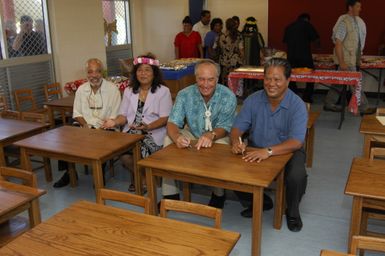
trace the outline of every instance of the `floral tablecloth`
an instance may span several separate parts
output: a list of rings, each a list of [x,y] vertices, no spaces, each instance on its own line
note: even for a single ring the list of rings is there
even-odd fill
[[[79,87],[86,82],[87,82],[87,79],[81,79],[69,82],[68,82],[64,85],[64,89],[67,93],[67,94],[71,95],[75,94],[75,93],[78,88]],[[123,93],[126,88],[130,85],[130,80],[128,79],[122,79],[124,80],[116,81],[113,83],[117,86],[121,93]]]
[[[361,87],[362,74],[359,72],[345,71],[323,70],[315,70],[309,73],[303,74],[292,74],[290,80],[298,82],[310,82],[327,84],[332,86],[333,84],[354,86],[355,88],[354,92],[349,103],[349,110],[355,114],[359,113],[358,112],[358,107],[360,104],[360,100],[362,85]],[[252,72],[236,71],[230,73],[228,77],[228,86],[236,95],[241,96],[243,93],[243,89],[239,81],[244,78],[251,79],[264,80],[264,72]]]
[[[385,69],[385,56],[379,56],[365,55],[361,57],[361,63],[360,68],[363,69]],[[313,54],[313,59],[315,68],[318,69],[334,69],[337,67],[336,66],[333,60],[333,55],[331,54]]]

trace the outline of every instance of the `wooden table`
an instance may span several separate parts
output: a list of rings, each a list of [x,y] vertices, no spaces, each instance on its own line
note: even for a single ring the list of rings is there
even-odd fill
[[[20,213],[26,210],[30,211],[29,212],[29,221],[30,227],[34,227],[41,222],[40,208],[38,198],[47,192],[47,191],[23,185],[12,183],[4,180],[0,180],[0,224],[6,221]]]
[[[280,229],[282,224],[284,185],[284,167],[292,155],[290,154],[272,157],[260,163],[247,163],[241,159],[241,155],[235,155],[231,153],[230,145],[214,144],[212,148],[206,148],[198,151],[195,149],[178,149],[173,143],[165,148],[144,159],[139,161],[138,165],[146,167],[146,175],[148,194],[153,203],[152,210],[156,213],[156,202],[157,204],[155,181],[156,176],[171,178],[185,182],[184,185],[184,200],[190,201],[188,186],[185,183],[194,183],[234,190],[253,193],[252,250],[252,255],[260,255],[261,243],[262,214],[263,204],[263,190],[271,184],[275,178],[277,180],[276,203],[274,221],[274,228]]]
[[[320,256],[356,256],[352,254],[343,253],[335,251],[326,250],[322,250]]]
[[[51,129],[55,127],[54,113],[56,111],[60,112],[63,124],[66,124],[66,117],[65,113],[69,113],[68,112],[72,113],[73,109],[74,101],[74,95],[70,95],[70,96],[50,101],[44,103],[48,110],[49,120],[51,125]]]
[[[84,201],[80,201],[65,209],[0,249],[0,255],[18,255],[39,256],[43,254],[47,256],[76,255],[139,255],[143,256],[164,255],[228,255],[240,237],[239,233],[231,232],[213,228],[130,211]]]
[[[4,153],[4,148],[9,145],[17,141],[39,133],[47,129],[47,125],[44,125],[39,123],[10,119],[4,119],[0,117],[0,166],[6,166],[6,163]]]
[[[135,164],[140,157],[139,141],[143,138],[143,135],[135,135],[118,132],[113,132],[96,129],[90,129],[68,126],[62,126],[14,143],[21,148],[21,158],[24,169],[31,170],[29,155],[37,155],[67,161],[71,163],[79,163],[91,165],[93,170],[93,175],[95,187],[95,191],[103,187],[102,163],[124,153],[131,148],[133,148],[134,168],[134,174],[140,173]],[[76,187],[76,181],[74,168],[73,164],[70,164],[71,185]],[[141,193],[140,179],[136,178],[135,181],[138,195]]]
[[[369,159],[370,153],[371,144],[379,139],[383,141],[384,143],[385,139],[385,126],[382,125],[377,119],[375,115],[364,115],[361,121],[360,129],[360,133],[364,135],[363,156],[364,157]]]
[[[364,158],[354,158],[351,167],[347,183],[345,189],[345,194],[353,196],[352,212],[348,248],[350,248],[352,237],[355,235],[359,235],[362,218],[362,208],[369,206],[364,202],[367,200],[385,200],[385,177],[384,173],[385,167],[385,160],[372,160]]]

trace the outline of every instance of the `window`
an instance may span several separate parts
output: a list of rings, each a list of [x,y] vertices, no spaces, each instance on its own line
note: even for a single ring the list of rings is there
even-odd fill
[[[46,31],[47,27],[44,12],[44,4],[43,0],[2,0],[1,14],[5,38],[3,39],[2,50],[2,56],[5,58],[10,58],[28,56],[45,54],[48,53]]]
[[[131,42],[130,34],[129,17],[129,10],[128,1],[119,0],[117,1],[102,1],[103,9],[103,14],[105,30],[105,46],[112,46],[130,44]]]

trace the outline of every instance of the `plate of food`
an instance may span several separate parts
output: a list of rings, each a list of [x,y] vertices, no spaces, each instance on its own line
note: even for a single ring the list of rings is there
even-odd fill
[[[314,70],[311,68],[303,67],[299,67],[301,68],[293,68],[292,71],[293,74],[309,74],[313,72]]]

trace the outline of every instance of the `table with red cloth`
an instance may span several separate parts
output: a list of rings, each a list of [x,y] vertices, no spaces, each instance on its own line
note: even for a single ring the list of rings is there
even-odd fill
[[[74,81],[68,82],[65,84],[64,89],[67,93],[71,95],[75,94],[76,90],[83,84],[87,82],[87,79],[79,79]],[[124,90],[129,86],[131,80],[127,79],[125,80],[124,80],[117,82],[114,83],[118,88],[123,95]]]
[[[361,61],[360,70],[361,70],[372,77],[377,81],[377,106],[379,102],[380,91],[381,87],[382,73],[385,68],[385,56],[365,55],[361,57]],[[314,65],[316,69],[336,69],[336,65],[333,60],[333,54],[313,54]],[[374,74],[375,73],[368,71],[372,69],[378,71],[378,75]],[[385,80],[384,85],[385,87]]]
[[[358,106],[360,105],[361,85],[362,75],[360,72],[348,71],[322,70],[315,70],[308,73],[300,73],[292,74],[290,78],[291,81],[300,82],[310,82],[333,85],[343,85],[342,95],[342,99],[346,96],[346,90],[347,86],[354,86],[354,92],[348,105],[349,109],[352,113],[357,114],[358,112]],[[264,80],[264,73],[260,71],[235,71],[229,73],[228,80],[228,86],[236,95],[240,95],[240,89],[241,87],[239,81],[241,79],[251,79]],[[342,123],[344,119],[344,111],[341,111],[341,116],[340,120],[339,129],[341,128]],[[344,110],[345,100],[342,100]]]

